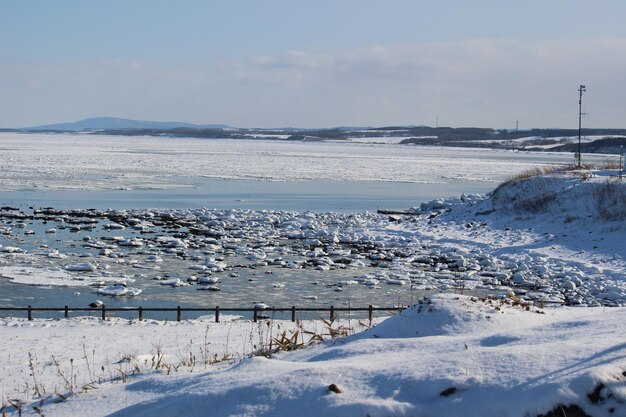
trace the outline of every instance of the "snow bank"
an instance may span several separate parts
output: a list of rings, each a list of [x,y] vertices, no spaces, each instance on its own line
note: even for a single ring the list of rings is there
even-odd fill
[[[623,237],[626,232],[626,184],[617,179],[615,171],[582,171],[558,173],[511,181],[500,186],[489,196],[467,196],[430,202],[414,209],[420,221],[426,221],[425,225],[417,227],[422,238],[428,237],[439,243],[444,243],[445,251],[463,254],[466,259],[472,254],[479,267],[476,275],[483,276],[483,284],[489,281],[485,277],[493,276],[492,283],[510,287],[519,298],[561,302],[574,305],[624,305],[617,299],[626,300],[626,247],[623,243]],[[496,273],[487,271],[488,267],[494,269]],[[402,223],[398,229],[407,227]]]
[[[541,213],[562,221],[566,218],[570,221],[590,218],[603,221],[624,220],[626,216],[626,185],[617,178],[615,171],[592,171],[577,173],[539,176],[527,179],[508,182],[498,187],[493,194],[491,200],[494,208],[504,212],[513,212],[519,214],[536,214]]]

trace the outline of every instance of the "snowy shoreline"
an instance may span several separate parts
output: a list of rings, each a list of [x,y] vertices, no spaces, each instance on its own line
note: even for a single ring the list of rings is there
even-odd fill
[[[578,175],[570,173],[535,177],[499,187],[490,197],[471,195],[431,201],[413,209],[413,215],[389,216],[373,213],[335,213],[194,209],[168,210],[77,210],[35,209],[30,212],[9,208],[0,211],[3,235],[9,241],[0,247],[0,275],[16,283],[66,287],[82,286],[104,295],[141,294],[139,301],[155,301],[172,294],[204,302],[203,306],[227,305],[242,307],[254,302],[271,302],[274,306],[299,304],[297,300],[333,301],[337,305],[404,305],[430,292],[455,292],[460,294],[514,296],[525,302],[551,302],[584,306],[621,306],[626,304],[626,248],[620,244],[624,229],[624,185],[610,177],[610,171],[596,171]],[[200,297],[197,288],[219,291],[219,299]],[[93,301],[86,293],[78,298],[86,305]],[[248,291],[255,291],[254,301],[245,296]],[[15,293],[15,302],[25,305]]]

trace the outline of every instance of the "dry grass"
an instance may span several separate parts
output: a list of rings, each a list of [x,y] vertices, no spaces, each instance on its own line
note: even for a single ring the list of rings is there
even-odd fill
[[[619,182],[609,181],[603,184],[600,184],[594,189],[593,196],[598,212],[600,218],[609,221],[618,221],[626,219],[626,188]]]
[[[521,172],[506,179],[505,182],[510,182],[522,180],[545,175],[549,175],[557,173],[562,173],[573,168],[570,166],[547,166],[543,167],[536,167],[525,170]]]
[[[614,157],[593,165],[583,165],[579,167],[574,165],[558,166],[537,167],[523,171],[509,178],[500,184],[491,195],[494,201],[498,199],[506,187],[512,184],[541,176],[546,176],[562,174],[567,174],[581,177],[583,181],[587,181],[592,175],[592,170],[620,170],[620,161]],[[608,221],[626,220],[626,188],[621,183],[614,180],[610,180],[603,184],[594,184],[593,200],[597,215],[600,219]],[[517,212],[536,214],[544,212],[557,197],[556,193],[550,191],[539,195],[517,199],[512,197],[508,204]],[[575,218],[567,216],[564,223],[574,222]]]
[[[619,170],[620,168],[620,160],[617,158],[608,158],[601,162],[596,164],[582,164],[580,167],[574,164],[564,165],[557,165],[534,167],[520,172],[505,179],[500,186],[513,182],[533,178],[539,176],[570,173],[580,175],[584,175],[587,171],[592,170],[612,169]]]
[[[593,169],[606,170],[619,170],[623,167],[620,166],[620,159],[618,158],[608,158],[603,161],[597,164],[593,165]]]
[[[512,183],[529,179],[540,176],[550,175],[574,171],[578,168],[573,165],[569,165],[561,166],[555,165],[551,166],[536,167],[525,170],[518,173],[506,179],[501,183],[497,186],[493,193],[495,195],[504,187]]]
[[[515,211],[520,212],[536,214],[541,213],[547,211],[548,207],[557,197],[557,193],[546,193],[541,195],[533,197],[518,201],[513,204]]]
[[[620,160],[616,158],[608,158],[601,162],[596,164],[582,164],[580,167],[574,164],[564,165],[555,165],[534,167],[520,172],[507,178],[497,186],[493,193],[495,195],[504,187],[512,183],[529,179],[540,176],[546,176],[558,174],[571,174],[576,176],[580,176],[583,180],[588,180],[591,176],[590,170],[621,170]]]
[[[594,183],[592,194],[593,202],[598,218],[607,221],[621,221],[626,220],[626,186],[615,178],[604,183]],[[550,167],[538,167],[523,171],[507,179],[494,190],[492,197],[497,197],[504,187],[513,183],[530,179],[535,177],[561,173],[579,175],[584,181],[590,178],[592,170],[620,170],[619,160],[607,159],[602,162],[594,165]],[[538,195],[509,202],[516,212],[536,214],[544,212],[557,196],[556,192],[549,192]],[[570,223],[577,219],[568,215],[563,222]]]

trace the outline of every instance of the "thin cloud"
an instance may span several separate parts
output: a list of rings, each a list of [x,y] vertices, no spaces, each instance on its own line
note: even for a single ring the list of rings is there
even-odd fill
[[[474,39],[455,42],[426,42],[396,45],[373,45],[369,47],[323,53],[298,49],[275,55],[260,55],[237,61],[217,61],[207,64],[176,62],[167,66],[132,60],[113,59],[85,62],[23,64],[0,63],[0,88],[11,101],[0,99],[1,124],[13,126],[62,121],[103,114],[162,120],[178,119],[199,122],[219,122],[242,126],[302,126],[432,124],[439,115],[441,124],[504,127],[513,126],[517,119],[525,127],[570,127],[575,124],[576,90],[580,83],[588,86],[585,102],[588,126],[623,127],[623,115],[626,110],[626,93],[622,78],[626,70],[626,38],[597,38],[571,41],[525,42],[514,39]],[[51,120],[26,121],[29,114],[46,114]],[[5,122],[23,119],[22,123]]]

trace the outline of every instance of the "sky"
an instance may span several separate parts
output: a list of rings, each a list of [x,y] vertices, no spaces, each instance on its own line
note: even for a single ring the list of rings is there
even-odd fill
[[[318,0],[310,2],[287,0],[178,1],[158,0],[0,0],[0,127],[20,127],[75,121],[90,117],[108,116],[143,120],[221,123],[239,127],[307,127],[425,125],[512,128],[554,127],[573,128],[578,126],[578,88],[582,83],[587,87],[583,97],[583,126],[626,128],[626,2],[619,0],[389,0]]]

